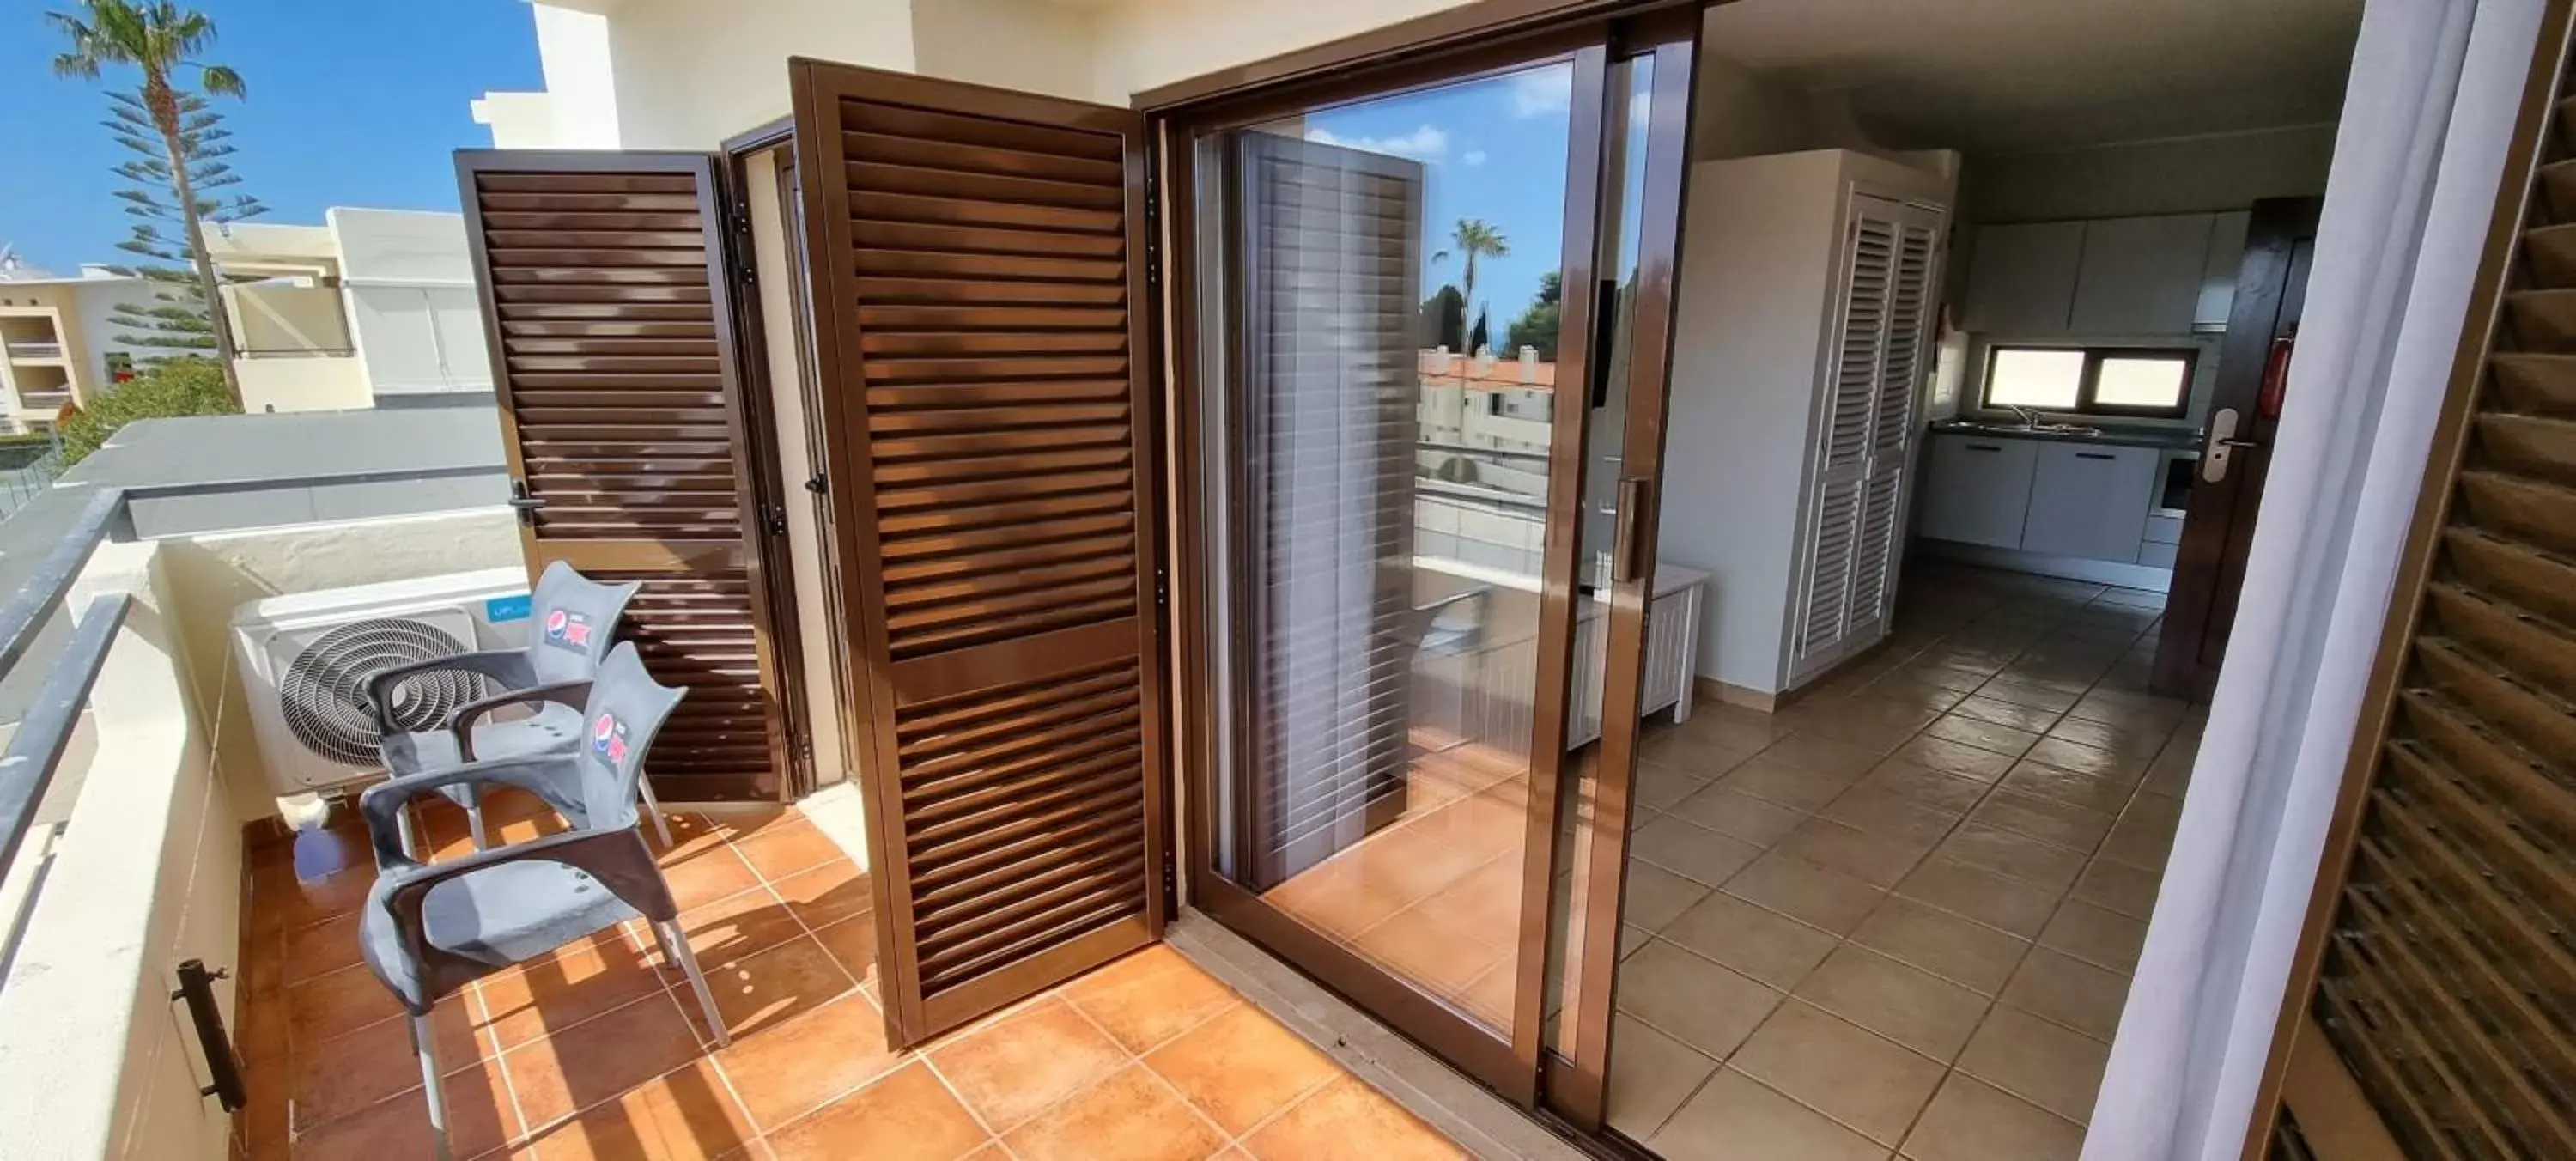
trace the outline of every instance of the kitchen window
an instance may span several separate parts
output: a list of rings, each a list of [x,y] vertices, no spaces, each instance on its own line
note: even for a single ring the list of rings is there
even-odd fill
[[[2178,418],[2185,414],[2197,352],[2188,349],[2152,348],[1996,347],[1989,349],[1981,406],[1993,410],[2017,408],[2048,412]]]

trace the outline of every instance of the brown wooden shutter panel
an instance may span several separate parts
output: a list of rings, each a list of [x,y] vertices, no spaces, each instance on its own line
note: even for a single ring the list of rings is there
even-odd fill
[[[2536,168],[2509,174],[2498,212],[2523,226],[2474,394],[2438,440],[2427,483],[2433,532],[2399,602],[2413,606],[2413,631],[2384,709],[2387,725],[2371,769],[2309,1011],[2387,1129],[2409,1156],[2432,1158],[2576,1157],[2576,865],[2576,577],[2576,261],[2576,124],[2562,102]]]
[[[1163,916],[1161,658],[1155,585],[1155,450],[1144,358],[1145,238],[1141,121],[1130,112],[905,75],[795,61],[799,165],[816,280],[832,488],[851,586],[847,598],[857,672],[870,674],[858,712],[889,1016],[898,1039],[914,1042],[1159,938]]]
[[[458,165],[512,475],[528,501],[522,532],[532,572],[560,558],[596,580],[643,582],[624,623],[656,677],[690,690],[654,747],[649,770],[667,801],[776,798],[787,761],[768,626],[772,610],[761,580],[755,444],[739,387],[719,195],[710,158],[692,154],[463,151]]]

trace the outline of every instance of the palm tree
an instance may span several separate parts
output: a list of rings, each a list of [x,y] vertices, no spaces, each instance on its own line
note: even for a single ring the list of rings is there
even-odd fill
[[[48,12],[48,21],[65,34],[70,46],[52,62],[58,76],[95,80],[105,65],[133,65],[142,72],[141,101],[161,139],[198,282],[227,392],[239,406],[241,395],[235,364],[236,352],[214,265],[203,238],[201,216],[205,208],[197,197],[183,140],[185,94],[173,76],[194,69],[199,88],[207,95],[240,98],[247,92],[239,74],[227,66],[203,63],[199,56],[215,42],[215,25],[202,12],[181,9],[169,0],[83,0],[84,15]]]
[[[1465,313],[1471,316],[1475,313],[1475,288],[1479,255],[1503,257],[1509,254],[1508,240],[1500,230],[1481,219],[1462,219],[1457,222],[1453,232],[1452,244],[1464,257],[1461,281],[1466,308]],[[1434,253],[1434,262],[1445,260],[1451,251],[1444,250]]]

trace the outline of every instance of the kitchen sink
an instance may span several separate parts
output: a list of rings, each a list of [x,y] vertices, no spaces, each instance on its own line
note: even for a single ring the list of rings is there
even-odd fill
[[[1978,431],[2002,434],[2047,435],[2077,437],[2099,436],[2101,428],[2086,425],[2062,423],[2000,423],[1965,420],[1954,420],[1946,426],[1954,430]]]

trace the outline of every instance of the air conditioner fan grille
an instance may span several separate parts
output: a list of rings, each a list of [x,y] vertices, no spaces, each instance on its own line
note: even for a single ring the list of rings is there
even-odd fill
[[[400,618],[372,618],[336,626],[305,647],[285,669],[278,694],[284,721],[293,735],[316,754],[350,766],[373,766],[380,762],[377,725],[366,699],[366,685],[374,675],[395,666],[462,653],[467,647],[448,632],[422,621]],[[391,716],[397,728],[411,733],[443,727],[458,707],[500,691],[497,685],[481,675],[451,671],[426,675],[406,681],[396,688]]]

